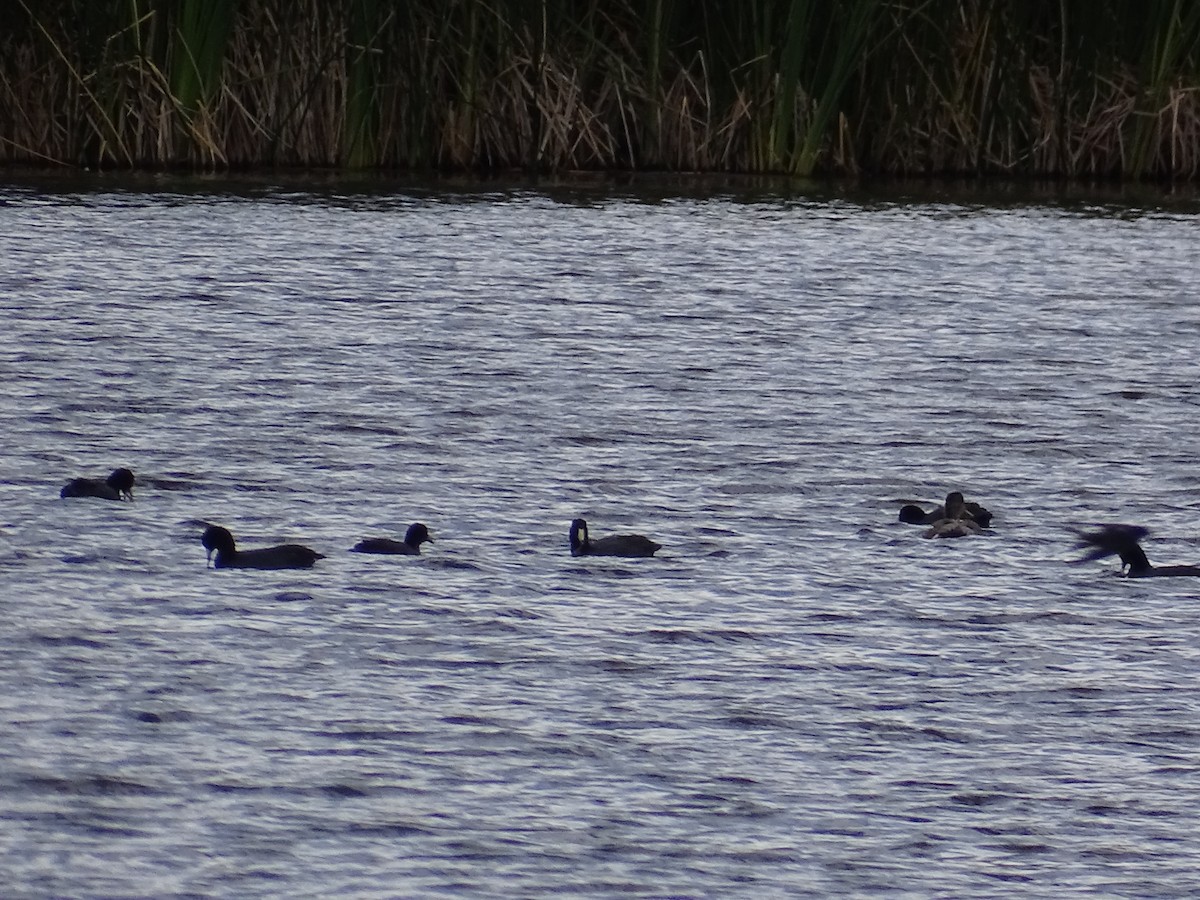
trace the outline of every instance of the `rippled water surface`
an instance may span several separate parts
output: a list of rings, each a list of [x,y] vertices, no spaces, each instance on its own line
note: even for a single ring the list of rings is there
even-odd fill
[[[1200,888],[1200,579],[1118,580],[1115,560],[1073,566],[1072,526],[1122,520],[1152,527],[1151,561],[1200,563],[1200,232],[1193,209],[1144,205],[884,201],[792,195],[643,197],[599,191],[344,192],[279,189],[44,190],[0,188],[0,721],[0,880],[8,897],[353,896],[1194,896]],[[248,547],[299,540],[327,555],[312,571],[246,572],[206,569],[202,523],[223,523]],[[903,501],[935,503],[956,487],[997,513],[990,534],[958,541],[928,541],[896,518]],[[654,560],[573,559],[566,550],[568,521],[583,515],[594,535],[641,531],[665,545]],[[58,499],[62,483],[125,464],[138,474],[135,503]],[[421,520],[437,541],[417,559],[347,553],[361,536],[397,536]]]

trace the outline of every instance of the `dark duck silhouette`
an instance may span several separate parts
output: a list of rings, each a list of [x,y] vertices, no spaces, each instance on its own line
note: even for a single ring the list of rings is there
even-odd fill
[[[930,525],[944,519],[949,518],[946,505],[939,506],[927,513],[918,506],[910,503],[901,508],[899,515],[899,521],[907,524]],[[962,507],[966,514],[959,517],[969,518],[982,527],[988,527],[993,517],[992,513],[976,502],[963,500]],[[957,496],[962,501],[964,496],[959,492],[952,492],[947,499]]]
[[[1074,530],[1080,539],[1079,548],[1090,548],[1089,552],[1077,562],[1081,563],[1116,555],[1120,557],[1122,573],[1129,577],[1155,577],[1200,576],[1200,566],[1188,565],[1153,566],[1140,546],[1140,541],[1150,533],[1149,529],[1135,525],[1113,524],[1103,526],[1094,531]]]
[[[624,557],[652,557],[657,550],[661,549],[661,545],[641,535],[613,535],[594,541],[590,540],[587,523],[584,519],[578,518],[572,521],[570,528],[570,546],[573,557],[586,555]]]
[[[931,523],[931,527],[923,534],[923,538],[948,538],[969,536],[980,532],[983,527],[971,514],[966,505],[962,493],[952,492],[947,496],[943,509],[943,516]]]
[[[389,538],[368,538],[361,541],[352,548],[352,552],[403,555],[420,555],[420,545],[425,542],[434,542],[426,526],[420,523],[414,523],[408,527],[404,540],[400,541]]]
[[[106,479],[76,478],[67,483],[60,491],[60,498],[97,498],[116,501],[127,499],[133,501],[134,474],[127,468],[117,468]]]
[[[272,547],[249,550],[237,550],[232,534],[226,528],[214,525],[208,527],[202,537],[202,543],[214,568],[288,569],[312,567],[316,561],[325,557],[307,547],[295,544],[286,544]]]

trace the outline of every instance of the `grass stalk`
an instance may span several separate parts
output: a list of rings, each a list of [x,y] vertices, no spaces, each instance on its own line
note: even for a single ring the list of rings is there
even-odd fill
[[[1138,6],[1117,0],[757,0],[684,4],[674,0],[262,0],[127,0],[103,5],[77,0],[20,0],[0,8],[0,163],[51,159],[64,164],[216,167],[266,165],[424,168],[656,168],[762,172],[934,172],[1192,178],[1200,158],[1200,2],[1152,0]]]

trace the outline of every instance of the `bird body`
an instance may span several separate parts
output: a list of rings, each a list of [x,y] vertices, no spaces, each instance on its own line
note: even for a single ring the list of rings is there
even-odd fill
[[[899,521],[908,524],[931,525],[949,517],[945,505],[939,506],[927,513],[915,504],[907,504],[900,509],[899,516]],[[959,518],[969,518],[981,527],[988,527],[993,517],[992,513],[974,501],[964,501],[962,505],[963,513]],[[956,494],[961,498],[961,492],[952,492],[951,496]]]
[[[1090,532],[1076,529],[1076,533],[1080,539],[1080,548],[1092,548],[1079,562],[1085,562],[1115,555],[1120,556],[1122,573],[1131,578],[1158,577],[1200,576],[1200,566],[1186,565],[1152,566],[1139,542],[1151,532],[1143,526],[1111,524]]]
[[[96,498],[117,501],[127,499],[133,501],[132,489],[135,481],[132,471],[127,468],[117,468],[106,479],[76,478],[67,483],[60,491],[60,498]]]
[[[250,550],[237,550],[232,533],[220,526],[208,526],[202,537],[202,543],[214,568],[287,569],[312,567],[315,562],[325,556],[299,544],[288,544]]]
[[[573,520],[570,529],[570,546],[573,557],[586,555],[636,558],[641,557],[652,557],[657,550],[661,549],[661,545],[641,535],[614,535],[592,541],[589,536],[587,522],[581,518]]]
[[[935,522],[922,536],[926,538],[949,538],[971,536],[979,533],[983,530],[977,523],[970,519],[956,519],[944,518]]]
[[[931,523],[931,527],[923,534],[923,538],[945,538],[964,537],[979,533],[983,527],[971,514],[967,508],[963,496],[960,492],[952,492],[947,496],[943,509],[943,517]]]
[[[368,538],[361,541],[352,548],[352,552],[380,554],[405,555],[419,555],[421,542],[434,542],[425,525],[420,523],[413,523],[407,530],[404,540],[400,541],[389,538]]]

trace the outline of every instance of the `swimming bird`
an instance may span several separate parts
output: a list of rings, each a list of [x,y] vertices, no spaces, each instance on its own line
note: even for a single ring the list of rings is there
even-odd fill
[[[118,501],[125,499],[133,500],[132,489],[135,481],[133,472],[127,468],[117,468],[105,479],[76,478],[67,483],[60,491],[60,498],[97,498]]]
[[[590,540],[586,521],[580,517],[572,521],[570,528],[570,547],[573,556],[593,555],[598,556],[633,557],[652,557],[661,545],[641,535],[613,535],[594,541]]]
[[[389,538],[368,538],[361,541],[352,548],[352,552],[381,554],[414,555],[420,555],[420,544],[424,542],[434,542],[426,526],[420,523],[413,523],[407,530],[405,537],[402,542]]]
[[[202,543],[214,568],[288,569],[312,567],[315,561],[325,557],[309,548],[295,544],[289,544],[250,550],[237,550],[232,534],[224,527],[212,525],[207,528],[202,537]]]
[[[910,524],[930,525],[943,519],[948,518],[945,505],[939,506],[927,513],[914,504],[907,504],[900,509],[899,516],[899,522]],[[992,513],[978,503],[971,501],[965,501],[963,507],[967,516],[982,527],[988,527],[993,517]],[[951,492],[961,497],[960,492]]]
[[[1139,543],[1150,533],[1149,529],[1141,526],[1119,524],[1103,525],[1098,530],[1089,532],[1079,529],[1073,529],[1080,539],[1079,548],[1092,548],[1087,555],[1077,561],[1081,563],[1116,555],[1120,556],[1122,572],[1128,577],[1155,577],[1200,576],[1200,566],[1190,565],[1152,566]]]
[[[983,527],[971,515],[967,509],[961,492],[951,492],[947,497],[943,508],[944,514],[942,518],[933,522],[928,530],[922,534],[924,538],[944,538],[961,537],[979,533]]]

